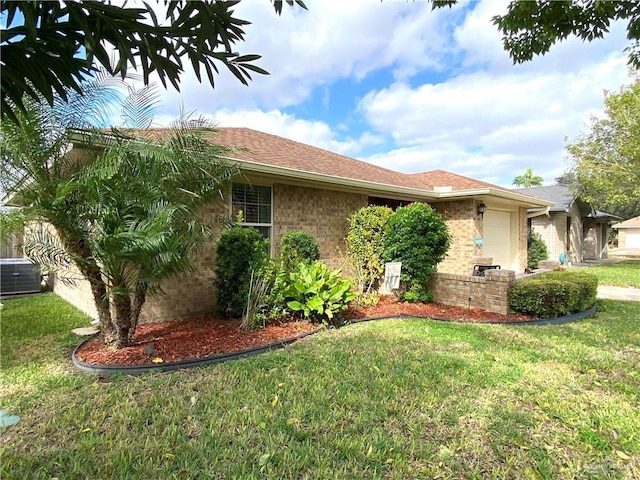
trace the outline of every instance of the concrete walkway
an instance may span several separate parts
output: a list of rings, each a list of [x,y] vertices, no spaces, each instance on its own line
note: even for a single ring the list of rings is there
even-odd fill
[[[640,302],[640,288],[628,287],[613,287],[609,285],[598,285],[598,298],[605,298],[608,300],[630,300],[634,302]],[[578,263],[573,266],[578,267],[589,267],[595,265],[600,265],[608,263],[617,263],[625,259],[619,258],[603,258],[598,260],[586,260],[582,263]],[[640,254],[639,249],[627,249],[627,253]]]
[[[621,300],[636,301],[640,302],[640,289],[632,287],[619,287],[613,286],[602,285],[598,286],[597,297],[602,299]],[[623,259],[617,258],[607,258],[609,259],[587,260],[583,263],[573,265],[576,267],[587,267],[596,265],[616,263],[621,261]]]
[[[618,258],[625,259],[623,258],[636,259],[640,259],[640,248],[626,248],[612,248],[608,250],[609,257],[614,258]]]
[[[606,286],[598,286],[597,297],[603,299],[636,301],[640,302],[640,289],[629,287],[626,288],[624,287]]]

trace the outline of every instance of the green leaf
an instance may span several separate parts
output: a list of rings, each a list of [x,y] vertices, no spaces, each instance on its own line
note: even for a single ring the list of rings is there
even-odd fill
[[[324,313],[323,312],[323,307],[324,303],[322,299],[318,296],[313,296],[307,301],[307,305],[310,310],[316,311],[320,314]]]
[[[300,311],[304,309],[305,309],[305,305],[298,301],[291,301],[287,303],[287,305],[291,310],[296,311]]]
[[[309,285],[310,282],[304,282],[300,280],[297,280],[293,285],[293,286],[297,292],[304,294],[309,293],[310,289],[308,285]],[[307,279],[302,279],[305,280]]]

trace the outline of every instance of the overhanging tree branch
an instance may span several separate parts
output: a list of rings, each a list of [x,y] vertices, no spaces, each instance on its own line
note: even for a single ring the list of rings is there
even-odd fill
[[[215,76],[219,74],[218,65],[223,65],[245,86],[251,79],[251,73],[269,74],[255,63],[261,56],[242,54],[235,50],[237,44],[244,41],[244,28],[251,23],[234,15],[234,8],[240,0],[217,1],[155,0],[164,5],[164,18],[157,17],[152,4],[145,2],[139,7],[112,5],[111,1],[36,1],[14,2],[2,0],[1,13],[6,16],[6,28],[0,32],[1,92],[2,117],[16,121],[14,107],[24,111],[24,95],[37,99],[41,96],[51,105],[56,95],[65,100],[69,90],[81,91],[81,83],[102,67],[110,74],[125,78],[128,72],[140,69],[145,84],[149,83],[150,75],[155,72],[165,88],[169,84],[179,90],[180,76],[184,72],[183,58],[191,64],[198,80],[202,82],[202,69],[211,85],[215,87]],[[274,12],[281,14],[284,3],[307,9],[303,0],[273,0]]]

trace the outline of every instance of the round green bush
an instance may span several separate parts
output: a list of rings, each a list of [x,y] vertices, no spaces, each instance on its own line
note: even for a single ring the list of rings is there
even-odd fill
[[[538,268],[539,261],[548,259],[548,251],[546,245],[538,232],[530,231],[527,238],[527,264],[529,268]]]
[[[380,283],[384,273],[385,263],[383,257],[388,220],[394,211],[390,207],[372,205],[359,209],[349,218],[350,226],[346,239],[348,257],[355,270],[360,292],[369,292],[376,289]]]
[[[447,225],[440,215],[427,204],[417,202],[398,209],[389,217],[387,232],[385,240],[384,257],[387,262],[402,262],[401,279],[406,284],[406,289],[403,293],[403,299],[410,301],[429,301],[431,296],[427,289],[427,284],[432,274],[436,272],[436,267],[445,257],[450,245],[450,238]]]
[[[551,272],[514,283],[509,292],[510,306],[511,310],[541,318],[553,318],[568,315],[586,310],[595,304],[598,284],[597,277],[587,272],[577,271],[565,271],[561,272]]]
[[[216,274],[215,285],[217,294],[216,307],[218,313],[227,318],[237,318],[241,316],[247,301],[251,271],[258,272],[268,264],[269,258],[268,241],[256,229],[236,225],[223,231],[216,247]]]
[[[312,234],[301,231],[289,231],[282,237],[280,245],[280,251],[281,269],[288,272],[295,270],[298,264],[302,262],[308,265],[318,260],[320,256],[320,251],[318,243]]]

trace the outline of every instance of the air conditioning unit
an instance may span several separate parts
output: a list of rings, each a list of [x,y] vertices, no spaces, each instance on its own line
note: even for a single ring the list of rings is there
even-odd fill
[[[20,258],[6,258],[0,260],[0,295],[5,295],[31,293],[37,293],[41,291],[41,279],[38,267],[31,260]]]

